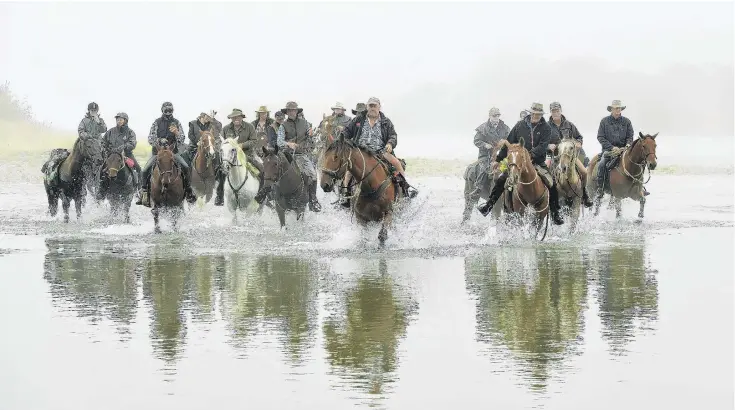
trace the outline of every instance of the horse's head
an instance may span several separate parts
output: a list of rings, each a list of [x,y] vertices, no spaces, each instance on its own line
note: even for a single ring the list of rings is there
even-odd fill
[[[211,131],[203,131],[197,145],[199,152],[203,153],[208,161],[210,161],[214,158],[215,154],[215,137]]]
[[[105,160],[103,169],[105,173],[109,179],[115,179],[117,176],[119,171],[125,166],[123,154],[120,152],[111,152]]]
[[[575,166],[578,157],[579,149],[574,138],[564,137],[557,146],[558,158],[558,163],[557,165],[562,173],[566,173],[567,171]]]
[[[647,163],[649,170],[655,170],[657,164],[656,147],[657,145],[655,139],[659,133],[652,135],[647,134],[645,135],[639,132],[639,138],[635,140],[630,149],[633,161],[640,164]]]
[[[524,145],[524,140],[522,136],[517,144],[512,144],[505,140],[500,141],[507,149],[507,156],[508,180],[511,185],[516,185],[520,180],[523,173],[533,169],[533,167],[530,156]]]
[[[232,166],[244,165],[238,163],[238,146],[236,140],[232,138],[230,138],[223,141],[220,148],[220,152],[222,160],[222,166],[224,174],[228,174]]]
[[[175,160],[173,152],[169,146],[164,144],[158,147],[156,156],[157,158],[157,166],[159,170],[161,183],[165,186],[169,185],[175,178],[174,174]]]
[[[264,190],[268,191],[272,189],[272,186],[278,182],[283,175],[285,168],[283,161],[283,157],[279,154],[279,150],[278,146],[272,149],[262,146],[263,156],[262,155],[263,166],[263,174]]]
[[[352,147],[350,142],[341,135],[328,146],[323,155],[321,161],[321,187],[324,192],[331,192],[334,187],[335,181],[343,179],[350,165],[350,154]]]

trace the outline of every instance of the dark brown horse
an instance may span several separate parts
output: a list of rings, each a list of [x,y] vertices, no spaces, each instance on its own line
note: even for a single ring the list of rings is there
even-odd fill
[[[69,222],[69,211],[72,199],[75,206],[77,219],[81,218],[86,190],[85,186],[87,178],[83,167],[88,163],[94,163],[100,152],[92,149],[94,141],[89,142],[80,136],[74,143],[71,153],[61,149],[54,150],[41,170],[45,173],[44,184],[49,206],[49,212],[52,217],[57,213],[59,199],[61,199],[65,222]]]
[[[388,237],[388,229],[391,227],[394,203],[404,195],[391,176],[387,163],[341,136],[325,149],[321,164],[321,186],[324,192],[332,192],[336,180],[342,181],[347,172],[352,173],[352,182],[356,187],[352,204],[352,211],[361,225],[365,226],[370,222],[383,222],[378,237],[382,245]]]
[[[124,215],[124,219],[125,223],[130,223],[130,219],[129,212],[136,186],[133,179],[133,175],[134,171],[126,164],[126,159],[123,153],[119,152],[111,152],[106,159],[101,172],[101,177],[105,180],[102,182],[108,186],[105,192],[105,196],[110,204],[112,216],[119,214],[121,210]]]
[[[630,147],[621,152],[619,163],[609,172],[609,182],[604,188],[605,193],[611,194],[616,210],[616,218],[621,216],[621,200],[627,198],[639,201],[640,207],[638,217],[643,218],[646,199],[643,190],[643,185],[648,181],[644,181],[644,173],[647,168],[649,172],[657,167],[656,146],[657,133],[653,135],[643,134],[639,132],[639,136]],[[599,154],[593,157],[587,168],[588,179],[587,183],[588,193],[597,192],[597,175],[599,158]],[[598,216],[601,198],[597,198],[595,202],[594,216]]]
[[[197,144],[197,150],[191,164],[192,169],[191,176],[191,185],[194,193],[198,199],[204,199],[204,203],[208,203],[211,199],[213,194],[216,180],[215,175],[215,168],[213,161],[217,152],[215,137],[211,131],[202,131],[201,136]]]
[[[181,169],[177,164],[171,148],[167,145],[160,145],[157,150],[156,162],[152,172],[150,193],[151,209],[154,218],[155,232],[160,234],[159,218],[159,214],[161,210],[167,211],[170,215],[174,230],[177,230],[177,226],[178,218],[182,215],[184,210],[183,203],[185,195]]]
[[[529,205],[535,215],[534,226],[537,234],[546,219],[546,227],[541,241],[545,238],[548,227],[549,207],[549,190],[534,166],[529,153],[524,146],[524,139],[520,138],[519,144],[512,144],[505,140],[501,140],[500,146],[507,146],[507,166],[508,178],[505,185],[512,187],[511,191],[505,191],[504,196],[505,208],[507,212],[523,215]]]
[[[297,220],[301,220],[304,215],[308,201],[309,195],[300,172],[294,161],[290,159],[277,147],[272,151],[263,146],[263,174],[264,180],[263,189],[274,203],[280,222],[281,228],[285,227],[285,215],[286,211],[295,211]]]

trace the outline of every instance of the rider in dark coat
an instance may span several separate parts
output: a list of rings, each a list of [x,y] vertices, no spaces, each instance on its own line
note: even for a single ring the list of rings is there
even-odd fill
[[[116,126],[107,131],[101,139],[101,143],[104,154],[106,156],[113,152],[118,152],[123,153],[126,158],[130,158],[133,162],[133,181],[137,190],[139,187],[139,178],[138,176],[141,171],[139,164],[133,153],[137,145],[137,138],[135,133],[128,125],[129,118],[126,113],[122,112],[115,116],[116,122]],[[104,200],[108,187],[108,180],[100,178],[97,193],[97,200]]]
[[[500,119],[500,110],[494,107],[489,110],[489,120],[476,127],[476,134],[474,138],[474,144],[478,149],[478,164],[477,177],[474,192],[470,194],[472,196],[480,193],[483,187],[487,186],[489,181],[489,174],[491,149],[502,139],[506,139],[511,129]]]
[[[545,163],[546,153],[551,136],[551,128],[543,117],[543,105],[539,103],[533,103],[529,115],[523,120],[518,122],[509,133],[507,141],[512,144],[517,144],[523,137],[525,146],[529,152],[533,164],[543,168],[547,168]],[[483,216],[487,216],[503,192],[505,183],[508,175],[506,170],[497,180],[487,202],[478,209]],[[565,223],[558,213],[560,208],[557,191],[554,187],[555,183],[549,189],[549,205],[553,222],[558,225]],[[507,155],[507,147],[502,147],[495,160],[501,162]]]

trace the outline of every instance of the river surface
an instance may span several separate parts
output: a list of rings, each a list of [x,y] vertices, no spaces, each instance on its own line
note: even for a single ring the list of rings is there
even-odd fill
[[[190,209],[176,233],[164,221],[163,234],[155,235],[149,209],[133,206],[131,226],[108,220],[105,207],[88,206],[82,221],[62,222],[45,214],[45,200],[41,184],[21,182],[0,185],[0,409],[189,409],[242,407],[263,409],[373,407],[391,409],[456,407],[470,409],[619,409],[686,408],[731,409],[733,405],[733,175],[653,175],[644,222],[637,223],[638,204],[625,201],[621,221],[605,207],[597,218],[585,212],[577,231],[552,226],[543,244],[477,215],[461,227],[462,179],[414,177],[422,193],[398,219],[384,250],[377,247],[377,228],[361,231],[345,212],[327,207],[319,216],[308,212],[303,223],[288,215],[288,230],[280,231],[275,215],[267,214],[233,224],[225,208]],[[325,206],[332,197],[319,193]]]

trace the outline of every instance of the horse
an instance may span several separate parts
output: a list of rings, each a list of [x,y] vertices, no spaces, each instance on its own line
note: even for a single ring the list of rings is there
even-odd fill
[[[565,215],[569,217],[571,228],[573,230],[579,218],[581,209],[581,200],[583,193],[584,176],[580,175],[577,169],[576,163],[580,150],[575,140],[569,137],[564,137],[557,146],[558,155],[554,157],[553,170],[557,182],[555,187],[559,195],[559,200]]]
[[[216,170],[213,164],[216,153],[215,148],[216,144],[214,134],[210,131],[202,131],[201,136],[197,144],[197,149],[195,154],[191,161],[191,182],[192,190],[197,197],[198,203],[202,206],[210,201],[213,195],[216,179]]]
[[[85,155],[86,157],[82,165],[82,170],[84,177],[84,182],[85,188],[82,193],[82,206],[86,206],[86,199],[88,192],[95,199],[98,185],[99,171],[104,161],[102,157],[102,148],[100,140],[92,137],[88,137],[83,141]]]
[[[161,210],[167,211],[171,217],[173,229],[177,230],[178,218],[183,214],[184,208],[183,204],[185,196],[182,175],[182,170],[177,164],[171,147],[167,144],[161,144],[157,147],[156,162],[151,174],[150,193],[151,211],[154,218],[154,233],[160,233],[159,216]]]
[[[285,227],[285,215],[286,211],[295,211],[297,220],[301,220],[304,215],[309,196],[307,188],[304,183],[303,179],[299,170],[292,158],[287,158],[285,152],[280,152],[279,148],[276,146],[274,150],[270,150],[265,147],[262,148],[264,154],[263,159],[264,184],[263,189],[274,202],[277,214],[279,218],[281,228]]]
[[[548,229],[549,207],[550,201],[549,190],[534,166],[529,152],[524,148],[524,139],[522,136],[518,144],[512,144],[505,140],[500,141],[499,146],[507,146],[507,168],[508,176],[505,187],[510,187],[509,191],[504,192],[503,200],[506,212],[523,216],[528,206],[530,206],[535,215],[534,225],[537,235],[546,219],[546,227],[541,241],[545,238]]]
[[[650,172],[657,167],[656,147],[655,137],[659,134],[650,135],[639,132],[639,136],[627,149],[623,150],[617,164],[609,173],[608,183],[604,187],[604,192],[610,194],[615,206],[617,219],[621,216],[622,211],[621,206],[622,199],[628,198],[639,201],[640,206],[638,218],[643,218],[646,199],[642,188],[648,181],[643,182],[643,175],[647,167],[650,181]],[[588,178],[587,183],[588,193],[597,192],[597,165],[599,161],[599,153],[590,162],[587,169]],[[594,215],[597,216],[602,198],[596,197]]]
[[[101,171],[101,177],[108,186],[106,191],[105,198],[109,201],[111,209],[111,216],[117,215],[122,210],[124,213],[124,220],[126,224],[130,224],[130,217],[129,212],[136,188],[133,177],[134,171],[128,163],[129,160],[132,164],[132,159],[128,160],[122,152],[111,152],[107,157]]]
[[[321,186],[324,192],[332,192],[336,180],[342,181],[347,171],[353,175],[351,184],[356,187],[352,204],[352,211],[361,225],[366,227],[369,222],[382,223],[378,238],[382,246],[388,238],[388,229],[392,226],[393,210],[393,205],[403,198],[403,193],[392,177],[387,162],[382,160],[340,135],[337,139],[328,146],[323,155],[321,170]]]
[[[474,208],[480,198],[487,201],[495,183],[501,172],[498,168],[495,162],[491,162],[491,168],[484,172],[489,172],[488,178],[490,182],[489,186],[481,187],[480,193],[475,193],[476,184],[477,182],[478,172],[482,172],[480,159],[467,166],[463,176],[465,181],[464,193],[465,205],[463,215],[462,223],[467,222],[471,217]],[[492,210],[492,217],[497,220],[500,217],[503,205],[501,201],[497,201]],[[501,145],[498,141],[491,153],[493,159]]]
[[[342,131],[343,127],[335,125],[336,115],[331,115],[327,116],[323,114],[323,120],[315,135],[316,142],[314,151],[318,159],[323,158],[324,150],[333,142],[336,135]],[[332,204],[338,204],[340,199],[341,192],[335,190],[336,201]]]
[[[87,181],[83,167],[90,162],[94,162],[99,151],[94,151],[94,141],[86,142],[92,138],[77,137],[71,152],[64,149],[56,149],[51,152],[48,159],[41,169],[44,174],[44,186],[47,196],[49,207],[49,214],[53,217],[57,214],[59,200],[61,198],[65,224],[69,222],[69,210],[72,199],[74,201],[77,219],[81,219],[82,209],[86,192],[85,185]]]
[[[223,172],[226,176],[225,194],[227,206],[233,216],[233,220],[237,222],[237,211],[246,211],[253,202],[259,190],[259,183],[258,178],[250,168],[246,155],[234,138],[226,139],[222,144],[221,151]],[[262,211],[263,204],[258,208],[258,212]]]

